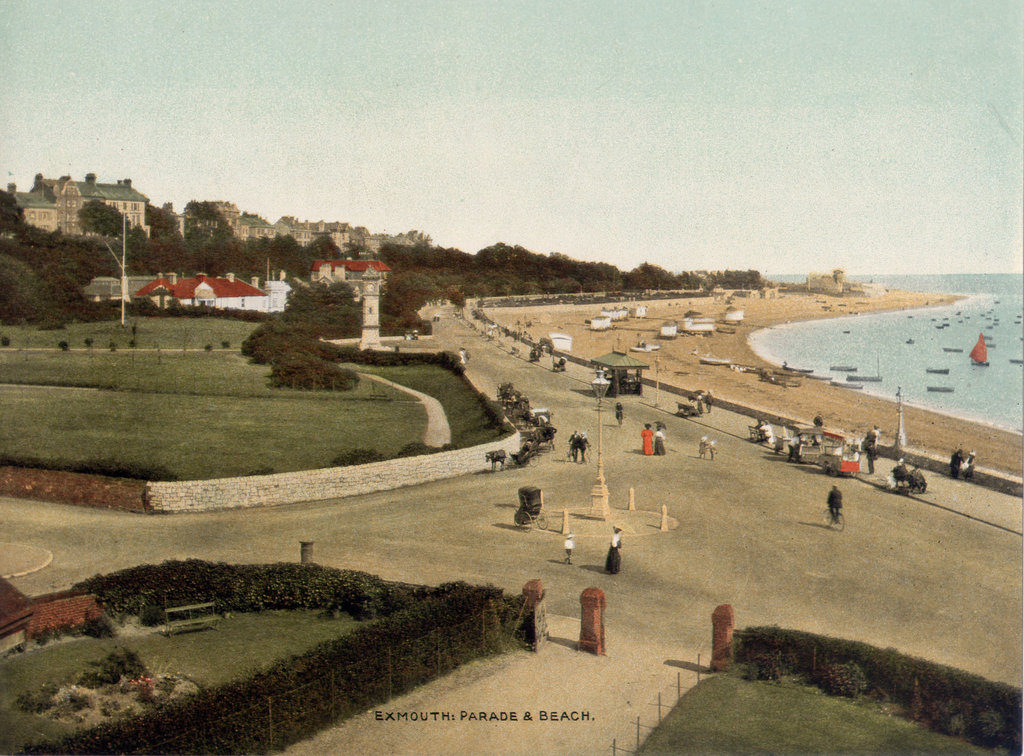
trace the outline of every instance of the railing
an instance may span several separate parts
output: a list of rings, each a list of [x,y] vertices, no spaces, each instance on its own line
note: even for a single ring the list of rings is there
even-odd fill
[[[656,699],[649,704],[652,708],[656,707],[656,717],[653,724],[644,724],[642,716],[637,716],[635,726],[635,738],[629,737],[630,745],[636,744],[632,749],[620,744],[617,738],[612,740],[611,747],[612,756],[617,756],[624,754],[635,756],[639,753],[644,740],[659,726],[663,719],[675,706],[684,693],[688,692],[694,685],[699,684],[703,670],[701,664],[701,655],[697,654],[697,663],[693,670],[696,676],[694,684],[683,689],[682,672],[676,672],[675,684],[669,691],[670,696],[674,695],[674,699],[663,700],[662,691],[658,691]]]

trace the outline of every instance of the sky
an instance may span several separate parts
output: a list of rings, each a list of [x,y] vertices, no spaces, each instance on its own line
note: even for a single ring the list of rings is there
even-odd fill
[[[227,200],[274,223],[281,215],[346,222],[378,232],[424,231],[438,245],[473,253],[497,241],[629,269],[647,261],[672,271],[738,269],[789,274],[843,267],[850,273],[1022,272],[1024,191],[1024,21],[1019,0],[673,0],[665,2],[483,1],[249,2],[4,0],[0,5],[0,169],[25,192],[37,173],[111,182],[126,177],[157,206],[171,201],[179,212],[189,200]]]

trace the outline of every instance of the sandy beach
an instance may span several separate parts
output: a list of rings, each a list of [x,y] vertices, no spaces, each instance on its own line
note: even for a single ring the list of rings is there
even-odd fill
[[[759,329],[784,323],[872,312],[913,309],[952,303],[957,296],[891,290],[878,297],[838,297],[821,294],[781,293],[775,298],[734,297],[730,306],[744,310],[743,322],[728,324],[734,333],[718,331],[709,336],[681,335],[673,340],[657,339],[663,320],[680,321],[686,311],[697,310],[705,317],[722,320],[730,304],[727,296],[648,301],[646,317],[616,321],[608,331],[590,331],[585,321],[599,314],[600,307],[592,304],[525,307],[487,308],[488,317],[509,328],[524,331],[535,340],[555,331],[572,335],[574,355],[596,357],[618,349],[652,365],[644,376],[684,389],[710,391],[714,396],[810,423],[820,413],[827,426],[860,436],[874,425],[881,427],[884,443],[892,443],[897,418],[895,402],[807,378],[796,387],[783,387],[761,381],[756,373],[739,372],[724,366],[700,364],[700,357],[714,357],[742,365],[777,368],[757,355],[748,344],[748,335]],[[909,447],[948,457],[957,445],[977,452],[980,467],[1020,475],[1024,461],[1021,435],[989,425],[907,405],[903,412]],[[641,341],[660,345],[659,351],[648,353],[628,352]],[[675,402],[675,398],[666,396],[662,401]]]

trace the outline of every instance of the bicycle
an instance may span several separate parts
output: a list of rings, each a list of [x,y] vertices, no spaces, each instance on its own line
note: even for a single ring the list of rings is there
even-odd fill
[[[825,526],[829,529],[834,529],[838,531],[843,531],[845,527],[845,519],[841,510],[837,511],[833,516],[832,510],[826,507],[825,514]]]

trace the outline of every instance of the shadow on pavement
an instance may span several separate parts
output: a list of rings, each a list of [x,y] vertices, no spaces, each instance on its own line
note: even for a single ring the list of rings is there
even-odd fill
[[[796,523],[804,526],[818,528],[828,530],[832,529],[827,525],[823,523],[815,523],[800,521]]]
[[[710,673],[711,671],[709,667],[696,664],[692,662],[672,659],[666,659],[664,663],[667,666],[674,667],[694,672],[706,673]]]
[[[578,650],[578,641],[573,639],[557,637],[555,636],[548,636],[548,642],[562,646],[574,650]]]

